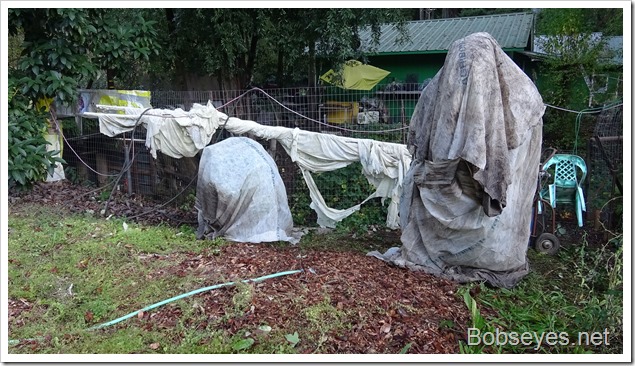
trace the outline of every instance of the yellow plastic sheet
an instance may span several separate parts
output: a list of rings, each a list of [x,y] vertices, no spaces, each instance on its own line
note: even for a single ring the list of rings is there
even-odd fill
[[[355,60],[351,60],[346,62],[341,73],[341,77],[332,69],[321,76],[320,79],[326,82],[345,89],[358,90],[370,90],[386,77],[391,72],[369,65],[367,65]]]

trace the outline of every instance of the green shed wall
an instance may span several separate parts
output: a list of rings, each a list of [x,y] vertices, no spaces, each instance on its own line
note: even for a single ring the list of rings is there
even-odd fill
[[[443,66],[447,53],[431,53],[427,54],[411,54],[393,55],[369,56],[369,63],[374,66],[379,67],[392,73],[379,83],[375,90],[381,90],[386,85],[394,81],[400,83],[405,83],[411,74],[416,75],[416,83],[423,83],[426,79],[434,77]],[[405,118],[409,121],[418,100],[418,95],[406,95],[401,97],[394,101],[388,102],[388,106],[391,111],[401,111],[396,115],[391,115],[392,119],[401,121]],[[509,51],[505,53],[511,57],[514,62],[530,76],[530,63],[528,58],[519,53]]]
[[[409,74],[416,74],[418,79],[416,82],[421,83],[426,79],[434,77],[441,68],[445,60],[446,53],[439,54],[396,55],[368,57],[371,65],[387,70],[391,72],[379,85],[384,85],[394,81],[405,82]]]

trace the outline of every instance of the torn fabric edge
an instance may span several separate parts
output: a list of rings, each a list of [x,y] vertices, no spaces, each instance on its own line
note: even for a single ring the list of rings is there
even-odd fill
[[[339,222],[359,209],[362,204],[375,197],[390,198],[386,226],[392,229],[399,228],[399,219],[398,212],[403,180],[412,160],[406,145],[365,139],[359,139],[275,126],[264,126],[253,121],[230,117],[214,108],[210,101],[207,105],[195,104],[190,111],[158,109],[151,109],[138,120],[144,109],[137,109],[137,114],[83,113],[84,117],[99,119],[100,132],[107,136],[112,137],[132,130],[137,122],[147,130],[146,145],[155,159],[157,150],[174,158],[195,156],[199,151],[209,144],[216,130],[221,126],[229,132],[240,135],[248,133],[266,140],[275,139],[280,143],[291,158],[301,169],[311,197],[311,207],[318,215],[318,225],[325,227],[334,227]],[[363,169],[363,173],[376,190],[359,204],[344,210],[333,209],[327,206],[310,174],[335,170],[355,162],[361,162]],[[126,108],[126,113],[134,112],[133,108]]]

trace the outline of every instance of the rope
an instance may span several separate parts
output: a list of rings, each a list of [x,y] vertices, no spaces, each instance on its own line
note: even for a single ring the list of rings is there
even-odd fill
[[[251,92],[259,92],[263,94],[268,98],[280,106],[284,109],[298,116],[311,122],[326,126],[330,128],[333,128],[349,132],[365,133],[369,134],[374,133],[385,133],[405,130],[410,127],[407,126],[399,128],[382,130],[358,130],[346,128],[322,122],[323,121],[316,120],[302,114],[288,107],[266,92],[260,88],[254,87],[238,96],[217,109],[220,109],[227,105],[236,101],[242,98]]]
[[[600,113],[604,111],[612,109],[623,106],[623,101],[617,101],[617,102],[610,104],[606,106],[584,109],[580,111],[577,111],[551,105],[545,103],[545,106],[555,109],[577,114],[574,127],[575,131],[575,137],[574,141],[573,154],[577,155],[578,147],[578,139],[580,132],[582,116],[586,114],[593,114]]]
[[[591,108],[580,111],[573,110],[555,106],[548,104],[545,103],[544,105],[551,108],[568,112],[579,114],[590,114],[601,113],[602,111],[611,109],[623,106],[623,102],[619,101],[621,102],[615,102],[618,104],[611,105],[613,104],[609,104],[609,106]]]
[[[135,156],[133,156],[124,166],[116,178],[115,182],[108,199],[105,204],[104,209],[104,216],[107,216],[108,208],[110,201],[119,181],[123,176],[123,175],[132,165],[134,161]],[[134,134],[138,126],[141,119],[145,113],[151,110],[151,108],[147,108],[140,114],[136,121],[132,131],[131,136],[134,137]],[[130,156],[130,153],[134,144],[132,140],[126,152],[126,156]],[[131,182],[127,183],[131,185]]]
[[[86,163],[79,155],[74,149],[69,142],[63,132],[54,113],[52,108],[48,110],[50,114],[56,127],[57,132],[59,132],[66,144],[71,150],[80,162],[84,165],[90,170],[98,175],[106,177],[113,177],[118,174],[104,174],[99,172],[95,170]]]

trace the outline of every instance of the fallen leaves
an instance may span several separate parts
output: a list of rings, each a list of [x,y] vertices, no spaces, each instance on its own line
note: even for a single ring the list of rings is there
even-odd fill
[[[88,324],[92,324],[94,319],[94,315],[93,312],[89,311],[86,311],[84,315],[85,322]]]
[[[236,352],[250,348],[263,337],[279,337],[300,352],[314,352],[318,346],[320,353],[458,353],[458,338],[464,333],[470,317],[461,299],[456,296],[457,284],[423,273],[397,268],[359,252],[305,250],[302,245],[258,244],[233,243],[219,247],[211,247],[194,254],[175,251],[166,255],[137,252],[133,243],[117,242],[131,251],[131,258],[149,262],[160,261],[162,265],[136,281],[159,281],[168,276],[193,276],[192,290],[196,289],[199,283],[210,285],[242,280],[294,269],[304,269],[303,273],[271,279],[251,285],[251,296],[240,309],[234,310],[233,298],[238,292],[237,287],[228,287],[198,294],[186,307],[180,302],[148,311],[139,311],[133,321],[143,331],[174,331],[177,338],[178,326],[185,325],[203,330],[212,328],[224,331],[230,337],[250,331],[251,338],[242,337],[231,347]],[[99,202],[82,197],[85,188],[61,183],[53,185],[47,183],[37,186],[19,200],[41,202],[42,196],[82,214],[89,210],[97,212],[102,208]],[[9,323],[15,327],[33,307],[29,302],[9,299]],[[115,217],[124,207],[128,216],[144,212],[150,204],[141,209],[141,201],[113,199],[110,208]],[[305,309],[322,303],[335,313],[320,312],[318,319],[307,319]],[[139,217],[146,223],[152,224],[167,221],[161,213]],[[83,270],[98,263],[97,259],[83,258],[76,265]],[[89,310],[83,315],[87,325],[96,322],[95,315]],[[154,351],[162,349],[158,341],[145,346]],[[130,220],[128,230],[146,230],[143,226],[133,226]],[[103,292],[100,286],[90,292],[97,297]],[[108,235],[96,227],[94,235]],[[9,260],[10,266],[19,266],[15,261]],[[346,245],[347,238],[342,238],[342,246]],[[192,307],[197,315],[192,316]],[[112,320],[119,314],[112,314]]]
[[[83,270],[87,269],[90,258],[85,258],[81,260],[77,263],[76,267],[81,270]]]

